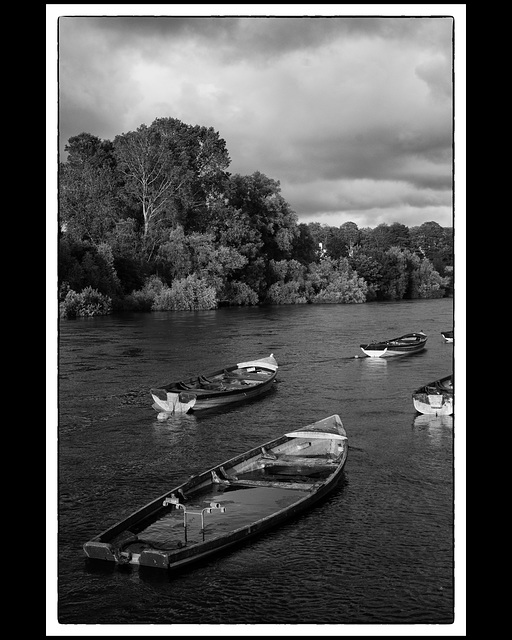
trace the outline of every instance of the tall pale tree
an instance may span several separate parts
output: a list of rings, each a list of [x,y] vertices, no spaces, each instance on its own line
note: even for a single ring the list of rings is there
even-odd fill
[[[165,215],[172,215],[174,199],[189,177],[187,167],[183,165],[180,156],[179,131],[173,136],[152,126],[140,125],[137,130],[116,136],[114,143],[118,167],[125,179],[125,192],[137,201],[141,208],[143,219],[143,234],[146,239],[151,226]]]
[[[224,142],[212,128],[187,125],[174,118],[158,118],[150,126],[142,125],[135,131],[118,136],[114,139],[115,152],[119,167],[125,178],[127,193],[140,204],[144,225],[143,237],[148,238],[151,228],[157,223],[166,222],[166,226],[171,227],[178,223],[188,231],[208,227],[207,214],[209,205],[222,191],[229,159]]]

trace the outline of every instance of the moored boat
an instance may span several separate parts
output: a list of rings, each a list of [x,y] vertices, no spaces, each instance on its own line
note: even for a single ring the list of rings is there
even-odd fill
[[[276,378],[278,367],[276,359],[271,353],[270,356],[231,365],[207,374],[194,376],[183,380],[168,383],[158,388],[152,388],[150,392],[154,402],[153,407],[159,414],[159,419],[165,419],[174,413],[183,413],[213,408],[250,399],[260,395],[270,390]]]
[[[441,334],[447,343],[448,342],[454,342],[454,331],[452,330],[448,331],[441,332]]]
[[[454,394],[453,375],[451,374],[429,383],[415,390],[412,395],[414,408],[421,414],[440,415],[452,415],[454,408]]]
[[[181,568],[245,541],[278,525],[313,505],[336,488],[341,479],[348,452],[348,439],[340,417],[334,415],[294,430],[241,454],[188,479],[85,543],[83,547],[86,557],[92,560],[110,561],[119,565],[128,564],[167,569]]]
[[[425,347],[427,340],[427,335],[422,332],[416,332],[405,334],[396,338],[380,341],[375,341],[365,344],[360,344],[361,350],[369,357],[389,357],[398,356],[416,353],[422,351]]]

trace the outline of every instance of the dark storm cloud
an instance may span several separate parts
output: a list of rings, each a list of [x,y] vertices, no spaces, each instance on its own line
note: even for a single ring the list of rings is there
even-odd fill
[[[428,207],[434,207],[442,225],[450,224],[452,213],[452,20],[448,18],[253,17],[131,16],[99,17],[64,17],[59,22],[59,99],[61,151],[69,137],[84,131],[108,140],[160,117],[176,117],[187,123],[214,127],[225,140],[232,160],[230,171],[246,175],[258,171],[280,181],[283,195],[300,217],[332,214],[329,224],[341,224],[357,211],[369,224],[394,207],[396,214],[411,217],[415,208],[421,218]]]
[[[146,55],[156,55],[155,45],[168,43],[169,39],[194,41],[198,45],[201,41],[209,47],[221,47],[216,53],[228,61],[230,56],[236,60],[270,60],[290,52],[313,50],[340,39],[349,38],[358,40],[381,38],[398,41],[422,41],[423,46],[434,48],[450,57],[449,38],[442,40],[428,35],[428,24],[421,18],[323,17],[260,17],[256,16],[242,17],[225,17],[213,15],[209,17],[139,16],[80,17],[80,29],[95,30],[109,39],[112,48],[141,47]],[[77,19],[72,17],[64,17],[59,20],[63,26],[66,21]],[[446,30],[451,30],[450,21],[444,20]]]

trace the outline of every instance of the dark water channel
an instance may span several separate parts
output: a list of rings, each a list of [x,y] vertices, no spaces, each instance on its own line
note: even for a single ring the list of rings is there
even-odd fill
[[[61,321],[59,326],[58,389],[55,459],[58,518],[55,599],[55,615],[64,633],[76,631],[75,625],[102,625],[203,625],[270,625],[274,636],[277,625],[449,625],[456,623],[454,557],[454,445],[465,424],[452,417],[419,416],[413,408],[411,394],[416,387],[452,372],[454,349],[440,334],[453,325],[453,300],[439,300],[353,305],[309,305],[148,314]],[[176,575],[87,562],[82,551],[83,542],[195,473],[291,430],[335,413],[340,415],[349,438],[349,454],[341,487],[322,504],[255,541]],[[162,423],[151,406],[150,387],[272,352],[280,365],[275,389],[262,398],[226,409],[176,416]],[[425,352],[390,360],[364,358],[358,343],[423,329],[429,336]],[[169,635],[176,635],[178,627],[169,627]]]

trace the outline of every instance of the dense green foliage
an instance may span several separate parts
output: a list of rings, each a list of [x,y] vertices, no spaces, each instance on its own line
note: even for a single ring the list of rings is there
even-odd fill
[[[441,297],[453,294],[453,231],[430,221],[412,229],[398,223],[360,229],[351,221],[338,227],[300,222],[280,193],[280,183],[256,171],[251,177],[228,173],[230,159],[224,142],[212,128],[187,125],[173,118],[162,118],[106,142],[86,132],[71,138],[66,146],[67,160],[59,166],[59,209],[60,221],[58,263],[60,316],[65,317],[88,316],[128,310],[144,311],[213,309],[220,305],[328,303],[362,303],[368,301]]]
[[[79,316],[88,316],[107,315],[111,313],[111,299],[91,287],[86,287],[79,293],[69,290],[60,304],[60,317],[73,318]]]

